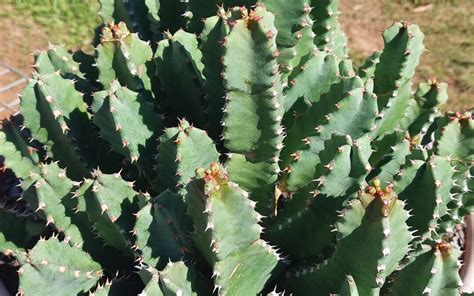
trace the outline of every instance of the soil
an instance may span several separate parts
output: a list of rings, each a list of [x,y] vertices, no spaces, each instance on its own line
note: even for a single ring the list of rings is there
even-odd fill
[[[43,49],[47,47],[47,34],[29,18],[11,17],[0,17],[0,41],[0,62],[12,67],[23,73],[27,74],[31,73],[31,66],[33,62],[33,56],[32,51],[38,49]],[[13,110],[16,109],[16,104],[18,101],[18,94],[24,85],[24,83],[6,92],[0,93],[0,119]],[[12,72],[0,76],[0,89],[8,84],[21,78],[22,77]],[[14,15],[15,13],[12,5],[6,4],[2,4],[1,13],[7,15]],[[0,65],[0,73],[8,71]]]
[[[383,41],[381,35],[382,31],[391,23],[386,23],[386,19],[384,19],[382,10],[383,10],[381,2],[377,0],[365,0],[361,1],[357,0],[342,0],[340,3],[340,9],[341,15],[339,18],[343,31],[347,34],[349,47],[357,55],[369,56],[375,51],[383,49]],[[371,7],[371,9],[367,9],[367,7]],[[362,13],[364,17],[361,17]]]

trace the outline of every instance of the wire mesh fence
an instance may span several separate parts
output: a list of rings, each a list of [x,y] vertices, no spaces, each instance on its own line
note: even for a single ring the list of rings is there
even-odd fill
[[[4,63],[0,62],[0,118],[4,117],[17,109],[19,104],[19,98],[18,94],[21,90],[24,85],[27,81],[27,77],[15,68],[9,66]]]

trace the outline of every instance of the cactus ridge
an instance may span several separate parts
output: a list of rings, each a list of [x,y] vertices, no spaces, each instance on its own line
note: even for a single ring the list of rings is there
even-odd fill
[[[397,227],[397,223],[402,223],[408,219],[408,213],[403,208],[403,202],[399,201],[393,191],[388,187],[383,190],[372,186],[366,188],[366,193],[360,193],[359,198],[351,201],[345,209],[341,212],[340,217],[335,227],[338,244],[332,258],[318,265],[295,269],[287,273],[285,282],[290,282],[292,289],[299,289],[300,293],[306,288],[300,286],[302,281],[313,286],[313,290],[317,287],[327,293],[337,291],[338,283],[342,281],[345,275],[346,269],[350,270],[352,275],[358,284],[358,290],[362,293],[373,293],[378,291],[385,281],[385,277],[396,269],[398,261],[402,259],[408,251],[408,243],[412,238],[407,226]],[[358,260],[364,260],[366,265],[359,267]],[[368,241],[365,232],[370,231],[371,237]],[[362,249],[354,247],[364,245]],[[390,199],[386,199],[388,195],[392,195]],[[357,241],[361,239],[364,243]]]
[[[197,172],[203,176],[203,180],[197,180],[190,183],[187,188],[186,202],[188,206],[189,215],[193,218],[196,230],[192,237],[198,248],[204,253],[205,259],[214,266],[215,288],[221,293],[240,294],[255,294],[262,289],[272,270],[280,258],[277,252],[264,241],[259,238],[263,228],[258,223],[262,217],[255,209],[255,202],[248,199],[248,193],[242,189],[235,183],[231,182],[225,172],[221,170],[218,164],[214,163],[208,170]],[[264,270],[257,266],[267,266]],[[202,212],[207,213],[203,218]],[[234,219],[241,216],[243,219]],[[235,235],[227,235],[231,232]]]
[[[146,92],[151,96],[151,79],[148,75],[147,63],[151,62],[153,53],[148,43],[139,39],[137,34],[130,33],[124,23],[114,24],[112,23],[102,29],[100,43],[97,48],[97,59],[96,63],[99,71],[99,79],[105,88],[111,88],[112,84],[114,80],[119,80],[121,84],[126,86],[135,91]]]
[[[94,286],[96,282],[102,275],[102,271],[100,265],[92,260],[93,259],[78,248],[71,247],[66,243],[58,241],[55,237],[47,240],[40,240],[33,250],[30,250],[26,256],[25,263],[19,270],[20,278],[20,292],[28,295],[35,294],[40,285],[43,292],[50,293],[55,293],[60,290],[67,293],[86,292]],[[58,252],[62,256],[57,256]],[[44,285],[45,281],[49,285]]]
[[[313,29],[315,34],[314,43],[322,50],[331,52],[340,59],[344,59],[348,55],[347,44],[347,39],[345,35],[342,31],[338,22],[338,17],[340,13],[338,10],[339,0],[328,0],[318,1],[312,0],[311,3],[313,7],[311,13],[314,20]]]
[[[460,256],[456,232],[463,218],[474,210],[474,123],[472,111],[444,112],[443,107],[448,98],[447,85],[432,78],[414,86],[413,78],[424,47],[419,26],[397,21],[383,33],[384,49],[370,55],[359,68],[349,59],[346,40],[338,22],[338,0],[215,0],[211,1],[139,0],[100,0],[102,22],[91,54],[54,45],[35,54],[34,72],[22,93],[20,111],[0,124],[0,267],[7,272],[9,294],[102,295],[461,295]]]
[[[109,90],[95,93],[91,108],[94,113],[94,123],[100,128],[102,137],[109,142],[113,149],[125,157],[132,163],[136,163],[145,170],[154,157],[154,144],[157,140],[156,135],[160,133],[162,129],[162,120],[151,108],[152,104],[146,101],[144,97],[138,93],[121,86],[115,81]]]
[[[156,182],[157,190],[162,191],[167,189],[173,191],[183,193],[186,184],[194,177],[196,168],[203,167],[208,167],[211,163],[218,162],[219,156],[212,141],[205,131],[196,128],[190,125],[187,121],[183,120],[179,124],[178,128],[170,128],[165,130],[164,134],[160,139],[160,144],[157,150],[157,167],[156,165],[157,177]]]
[[[393,283],[389,290],[392,295],[403,295],[406,293],[417,294],[440,295],[459,295],[458,288],[461,282],[461,280],[457,272],[450,272],[457,269],[459,264],[459,251],[454,248],[450,245],[443,242],[437,244],[432,242],[422,246],[415,257],[407,263],[405,268],[400,271],[394,276]],[[418,280],[414,281],[410,280],[413,276],[413,272],[416,272]]]
[[[193,254],[193,248],[190,243],[188,235],[192,230],[192,222],[186,213],[186,208],[183,199],[176,194],[169,191],[165,191],[156,198],[153,206],[149,204],[137,213],[137,221],[132,232],[136,237],[136,246],[142,251],[141,261],[150,266],[162,265],[170,260],[174,262],[178,261],[189,253]]]

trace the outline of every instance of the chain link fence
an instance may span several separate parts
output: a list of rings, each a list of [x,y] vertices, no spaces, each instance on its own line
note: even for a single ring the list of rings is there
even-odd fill
[[[18,94],[21,90],[24,85],[27,81],[27,77],[15,68],[9,66],[4,63],[0,62],[0,118],[12,113],[17,109],[20,101]]]

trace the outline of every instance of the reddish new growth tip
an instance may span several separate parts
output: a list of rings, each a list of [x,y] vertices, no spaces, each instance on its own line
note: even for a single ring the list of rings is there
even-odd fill
[[[473,116],[471,114],[467,113],[463,114],[463,113],[458,111],[453,114],[453,115],[448,118],[453,121],[455,120],[464,121],[469,121]]]
[[[102,29],[102,32],[101,43],[105,42],[118,41],[123,39],[130,34],[125,23],[124,22],[120,22],[117,24],[110,22],[107,26]]]
[[[393,206],[397,198],[396,194],[393,190],[393,184],[389,184],[385,189],[381,189],[380,185],[380,180],[374,179],[372,182],[374,186],[369,186],[365,188],[365,193],[372,195],[375,199],[379,199],[382,203],[381,213],[384,217],[388,217]]]
[[[250,28],[251,26],[256,24],[262,20],[264,18],[260,15],[256,14],[255,10],[250,10],[247,14],[247,12],[245,9],[242,13],[243,19],[247,27]]]
[[[412,136],[407,135],[406,137],[405,135],[405,139],[408,140],[410,147],[410,149],[412,149],[416,147],[420,144],[421,140],[420,135],[416,135]]]
[[[441,256],[445,257],[449,256],[451,251],[452,247],[450,243],[445,241],[442,241],[435,246],[436,251],[438,251],[443,255]]]
[[[219,163],[212,163],[209,169],[205,169],[201,168],[197,170],[197,175],[202,178],[205,182],[205,194],[209,196],[214,192],[220,190],[221,186],[227,184],[228,180],[228,176],[220,167]]]
[[[275,36],[275,32],[271,30],[268,30],[266,34],[267,38],[271,39]]]

